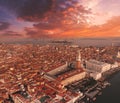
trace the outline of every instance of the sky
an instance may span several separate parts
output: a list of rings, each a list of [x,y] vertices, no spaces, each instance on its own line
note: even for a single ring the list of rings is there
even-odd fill
[[[16,39],[33,38],[37,39],[38,38],[83,38],[88,37],[92,38],[97,37],[120,37],[120,8],[119,3],[120,5],[120,0],[0,0],[0,39],[5,39],[3,40],[12,39]]]

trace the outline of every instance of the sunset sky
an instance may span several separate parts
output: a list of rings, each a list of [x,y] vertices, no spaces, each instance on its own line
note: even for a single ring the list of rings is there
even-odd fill
[[[68,38],[89,37],[120,37],[120,0],[0,0],[0,38],[3,39],[7,39],[12,38],[16,39],[25,38]]]

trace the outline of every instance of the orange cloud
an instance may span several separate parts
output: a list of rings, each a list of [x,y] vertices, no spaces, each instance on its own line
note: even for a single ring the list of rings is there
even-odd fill
[[[61,34],[61,37],[116,37],[120,36],[120,17],[113,17],[113,18],[106,23],[106,24],[99,26],[85,27],[81,29],[79,27],[71,29],[66,31]]]

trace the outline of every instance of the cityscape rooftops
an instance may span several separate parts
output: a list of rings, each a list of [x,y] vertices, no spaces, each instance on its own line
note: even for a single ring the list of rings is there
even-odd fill
[[[59,96],[63,96],[63,93],[59,93],[55,90],[59,90],[59,85],[61,85],[61,81],[73,76],[79,74],[83,72],[84,74],[84,70],[78,69],[71,69],[66,72],[59,74],[61,75],[56,76],[55,81],[51,82],[41,76],[40,75],[38,71],[43,70],[48,73],[49,72],[64,65],[65,65],[66,61],[70,63],[76,60],[76,53],[79,49],[81,52],[81,56],[84,60],[88,60],[92,59],[99,60],[103,62],[110,63],[115,61],[115,58],[119,47],[112,47],[114,48],[108,47],[102,47],[98,49],[100,51],[96,51],[98,48],[96,47],[87,47],[83,48],[66,46],[62,45],[63,46],[56,45],[58,46],[46,45],[48,46],[32,45],[33,44],[25,45],[18,45],[14,44],[10,45],[2,44],[4,45],[0,45],[0,66],[1,64],[0,71],[0,88],[4,90],[5,88],[6,92],[2,92],[3,94],[0,93],[1,96],[7,98],[6,94],[11,94],[17,91],[19,91],[19,86],[18,86],[20,82],[27,85],[29,88],[28,94],[29,93],[35,101],[38,96],[38,100],[41,95],[47,95],[51,98],[55,98],[54,93],[59,94]],[[103,65],[102,63],[98,63],[94,61],[93,62],[98,64],[99,65]],[[18,76],[16,75],[21,75],[21,79],[20,80]],[[44,85],[47,89],[45,91],[43,87]],[[41,89],[42,91],[45,94],[41,94]],[[37,95],[37,97],[34,96]],[[22,98],[22,96],[19,97]],[[62,87],[61,90],[62,92]]]

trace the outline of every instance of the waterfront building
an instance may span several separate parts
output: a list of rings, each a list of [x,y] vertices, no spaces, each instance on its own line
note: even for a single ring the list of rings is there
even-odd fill
[[[109,70],[110,70],[111,66],[110,64],[103,62],[98,61],[96,60],[90,59],[90,60],[86,62],[86,68],[89,70],[101,73],[105,72]]]
[[[102,74],[98,72],[94,72],[90,73],[90,76],[96,80],[99,80],[102,76]]]
[[[120,51],[118,51],[117,56],[117,58],[120,58]]]
[[[113,63],[115,64],[111,64],[111,68],[116,68],[120,65],[119,64],[118,62]]]

